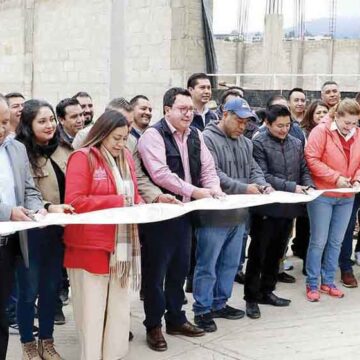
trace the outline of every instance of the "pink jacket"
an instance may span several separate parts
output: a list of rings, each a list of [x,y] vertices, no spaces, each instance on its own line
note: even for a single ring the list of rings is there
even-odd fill
[[[322,118],[322,122],[311,131],[305,150],[305,157],[315,185],[318,190],[336,188],[336,182],[340,176],[350,178],[352,182],[356,180],[360,181],[360,129],[356,127],[356,132],[354,135],[354,142],[351,147],[350,156],[350,163],[348,161],[339,138],[338,130],[331,130],[332,119],[328,116]],[[337,197],[350,197],[354,195],[350,194],[344,194],[327,192],[324,196]]]

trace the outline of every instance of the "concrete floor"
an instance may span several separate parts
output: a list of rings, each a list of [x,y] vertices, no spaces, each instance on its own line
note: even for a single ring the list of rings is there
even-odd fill
[[[138,301],[138,296],[134,294],[132,305],[132,330],[135,336],[125,360],[163,360],[167,359],[178,360],[228,360],[232,359],[251,360],[283,360],[358,359],[360,355],[360,288],[348,289],[341,287],[345,292],[345,297],[341,299],[336,299],[323,295],[319,303],[310,303],[305,298],[304,278],[301,273],[301,261],[296,258],[291,258],[296,268],[289,273],[297,277],[297,284],[278,284],[276,294],[293,299],[289,308],[276,308],[265,305],[261,306],[262,317],[258,320],[253,320],[246,318],[234,321],[217,319],[218,331],[200,338],[194,339],[182,337],[166,336],[168,343],[168,351],[161,353],[154,352],[147,347],[145,341],[145,332],[142,324],[143,318],[142,302]],[[57,349],[65,360],[78,360],[78,342],[70,305],[64,308],[68,320],[65,325],[56,327],[55,338]],[[8,360],[17,360],[21,359],[19,336],[13,334],[10,340]],[[243,292],[243,286],[235,283],[230,305],[244,309]],[[188,294],[189,303],[186,307],[189,320],[193,321],[193,314],[191,310],[192,296]],[[360,267],[354,266],[355,273],[360,279]]]

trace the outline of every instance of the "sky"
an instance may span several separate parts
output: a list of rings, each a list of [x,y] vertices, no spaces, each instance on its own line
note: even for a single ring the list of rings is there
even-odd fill
[[[237,21],[238,7],[241,0],[213,0],[214,4],[214,34],[225,33],[229,33],[236,28]],[[249,32],[263,31],[263,27],[266,0],[250,0],[248,28]],[[330,11],[330,0],[305,0],[305,21],[321,18],[325,18],[329,17]],[[360,17],[360,0],[337,0],[337,16],[346,17]],[[283,0],[284,28],[291,28],[294,24],[294,18],[295,0]]]

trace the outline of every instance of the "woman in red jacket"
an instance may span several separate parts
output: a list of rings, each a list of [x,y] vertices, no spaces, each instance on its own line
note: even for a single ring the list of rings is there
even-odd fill
[[[131,276],[133,286],[137,287],[139,283],[140,265],[140,249],[136,225],[70,225],[65,228],[65,265],[68,269],[71,286],[75,321],[80,335],[81,360],[102,359],[121,359],[127,352],[130,321],[128,286]],[[73,153],[68,162],[66,177],[66,202],[72,205],[77,213],[81,213],[109,208],[129,206],[143,202],[138,193],[133,160],[129,152],[125,147],[129,131],[128,123],[124,116],[116,111],[109,111],[102,114],[89,132],[83,148]]]
[[[360,106],[355,100],[344,99],[332,109],[331,113],[323,118],[322,123],[315,127],[310,134],[305,151],[305,155],[315,186],[319,189],[345,188],[358,187],[360,183],[360,130],[357,126],[360,115]],[[320,297],[318,286],[318,281],[321,275],[321,284],[320,291],[334,297],[340,298],[344,296],[343,292],[336,287],[334,283],[341,245],[351,216],[354,198],[354,194],[327,192],[308,204],[308,210],[310,222],[310,241],[306,260],[307,282],[307,297],[309,301],[318,301]]]

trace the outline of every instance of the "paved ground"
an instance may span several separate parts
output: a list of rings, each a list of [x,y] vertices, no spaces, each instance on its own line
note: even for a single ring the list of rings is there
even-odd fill
[[[233,359],[250,360],[285,360],[358,359],[360,355],[360,289],[344,289],[346,296],[342,299],[334,299],[324,295],[319,303],[310,303],[305,300],[304,291],[304,278],[300,272],[301,265],[299,259],[294,259],[295,268],[292,272],[298,279],[295,285],[279,284],[276,294],[293,299],[290,308],[276,308],[265,305],[261,306],[262,316],[259,320],[244,319],[233,321],[217,319],[218,331],[197,339],[167,336],[169,350],[163,353],[157,353],[148,349],[145,343],[145,333],[142,324],[143,317],[142,304],[135,295],[132,307],[132,327],[135,337],[126,360],[163,360],[167,359],[178,360],[229,360]],[[71,305],[64,308],[68,319],[67,325],[56,327],[55,337],[58,350],[65,360],[79,360],[77,338],[71,311]],[[17,360],[21,359],[19,336],[11,335],[8,360]],[[244,308],[243,293],[243,286],[235,284],[230,304],[237,307]],[[189,319],[193,320],[190,303],[186,308]],[[355,266],[356,275],[360,278],[360,268]],[[192,297],[188,295],[189,301]]]

